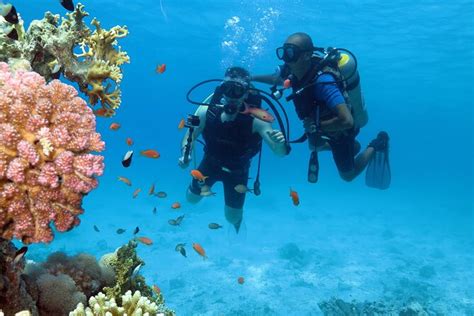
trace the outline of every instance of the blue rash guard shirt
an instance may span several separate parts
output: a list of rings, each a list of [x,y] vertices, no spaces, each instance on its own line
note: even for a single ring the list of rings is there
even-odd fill
[[[334,77],[330,74],[325,73],[319,76],[316,82],[317,83],[314,87],[315,91],[315,97],[317,101],[325,103],[328,108],[332,111],[336,111],[336,106],[340,104],[345,104],[345,100],[335,81],[336,81]],[[328,84],[328,82],[332,82],[335,84]],[[324,84],[317,84],[322,83]]]

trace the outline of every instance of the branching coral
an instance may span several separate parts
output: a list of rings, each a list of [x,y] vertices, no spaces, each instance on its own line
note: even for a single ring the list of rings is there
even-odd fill
[[[95,177],[101,175],[104,169],[103,156],[91,154],[104,150],[104,143],[96,130],[96,121],[92,111],[83,100],[78,97],[75,89],[56,80],[46,85],[44,78],[37,73],[21,71],[11,72],[7,64],[0,62],[0,237],[7,239],[20,238],[24,243],[39,242],[49,242],[54,238],[49,224],[52,220],[59,231],[66,231],[79,224],[78,216],[84,212],[81,206],[83,196],[99,185]]]
[[[95,28],[93,32],[83,23],[84,18],[89,15],[84,9],[84,5],[78,4],[74,12],[70,13],[59,24],[60,16],[47,12],[42,20],[34,20],[26,32],[23,27],[23,20],[16,26],[19,36],[17,41],[8,38],[4,32],[0,32],[0,61],[6,61],[14,67],[20,64],[22,68],[29,67],[49,80],[62,73],[70,80],[78,83],[81,91],[87,94],[90,105],[94,106],[100,102],[102,107],[106,110],[105,116],[111,116],[120,105],[121,101],[121,93],[119,85],[122,79],[122,72],[120,67],[125,63],[129,63],[129,58],[126,52],[122,51],[116,40],[123,38],[129,34],[126,26],[116,26],[108,30],[101,28],[99,20],[93,19],[91,23]],[[75,49],[81,52],[75,55]]]
[[[109,299],[105,294],[100,293],[96,296],[89,299],[89,307],[85,308],[83,304],[79,304],[76,309],[69,314],[71,316],[107,316],[105,315],[116,316],[165,316],[165,313],[159,311],[158,306],[147,298],[141,295],[140,291],[135,291],[133,295],[131,291],[127,291],[121,298],[122,304],[117,304],[114,298]]]

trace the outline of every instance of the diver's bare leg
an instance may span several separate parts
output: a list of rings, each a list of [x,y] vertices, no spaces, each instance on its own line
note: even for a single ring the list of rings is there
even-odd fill
[[[186,194],[186,198],[189,203],[194,204],[198,203],[202,198],[203,197],[199,195],[194,193],[188,188]]]
[[[367,147],[367,148],[355,157],[354,165],[354,169],[352,171],[345,173],[340,173],[342,179],[346,181],[351,181],[357,177],[366,167],[373,155],[374,155],[375,151],[373,147]]]
[[[238,209],[230,207],[226,205],[225,208],[225,216],[228,222],[234,226],[236,233],[238,233],[242,222],[243,214],[243,209]]]

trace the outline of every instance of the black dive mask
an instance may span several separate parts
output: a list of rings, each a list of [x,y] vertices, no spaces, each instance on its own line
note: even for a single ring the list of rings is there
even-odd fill
[[[283,46],[276,49],[276,54],[278,59],[282,60],[286,63],[293,62],[297,61],[304,52],[309,52],[314,50],[310,49],[303,49],[296,45],[289,43],[285,43]]]
[[[230,99],[240,99],[244,97],[248,90],[248,85],[245,84],[235,80],[227,80],[222,83],[220,87],[222,94],[226,97]]]

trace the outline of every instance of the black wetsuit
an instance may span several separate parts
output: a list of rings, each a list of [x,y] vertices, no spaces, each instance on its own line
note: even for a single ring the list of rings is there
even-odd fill
[[[260,150],[262,142],[261,136],[257,133],[253,133],[253,117],[239,113],[233,121],[221,122],[221,115],[223,111],[223,107],[214,105],[208,107],[206,114],[206,122],[203,132],[203,136],[205,143],[203,160],[201,162],[198,169],[203,175],[208,177],[203,184],[194,179],[189,188],[192,193],[199,195],[201,192],[201,186],[206,185],[211,186],[218,181],[222,181],[224,188],[225,204],[230,207],[238,209],[242,209],[244,204],[246,194],[239,193],[235,190],[235,186],[239,184],[247,185],[251,158],[255,156]],[[251,105],[260,106],[261,99],[255,95],[247,99],[246,102]],[[218,102],[214,98],[211,104]]]

